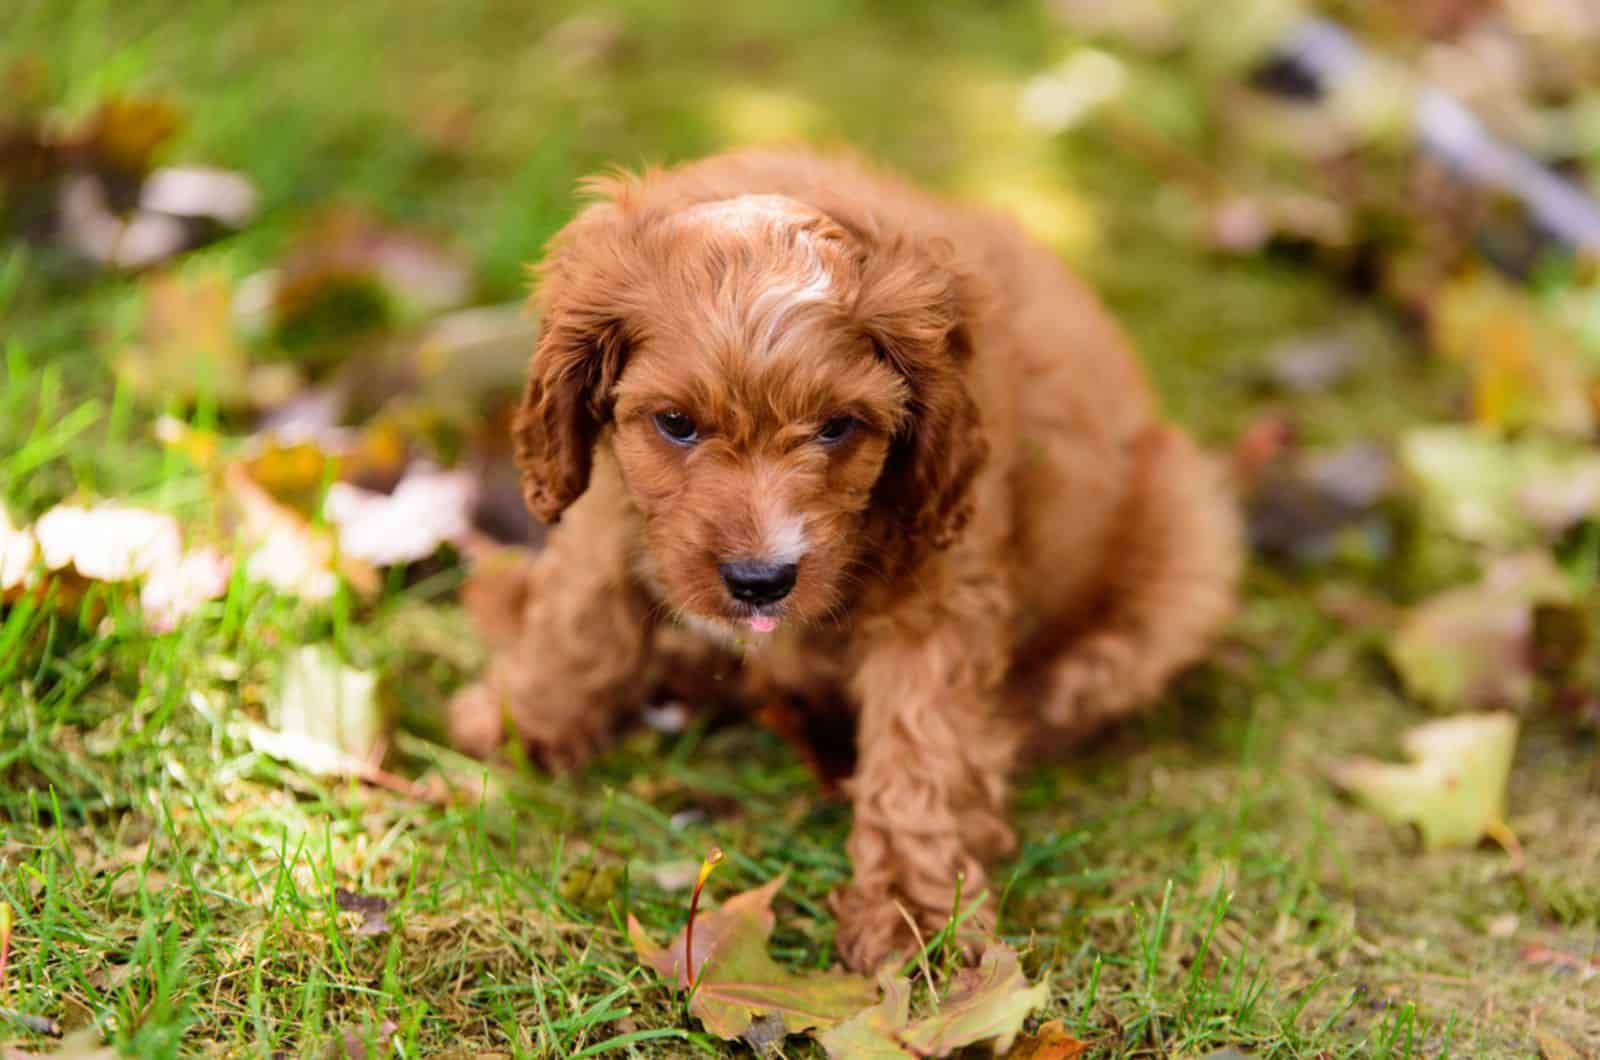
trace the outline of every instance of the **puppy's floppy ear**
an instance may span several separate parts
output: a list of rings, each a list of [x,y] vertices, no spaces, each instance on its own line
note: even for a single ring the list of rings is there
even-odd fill
[[[618,208],[608,203],[589,207],[558,236],[539,275],[540,339],[530,365],[528,381],[514,424],[515,455],[523,476],[524,499],[532,513],[544,523],[553,523],[587,489],[595,445],[610,414],[610,393],[622,371],[626,355],[629,278],[621,273],[628,256],[619,252],[620,220]]]
[[[965,526],[972,512],[971,484],[988,453],[977,406],[964,380],[972,352],[969,326],[982,295],[975,280],[955,266],[953,248],[943,240],[926,246],[901,239],[875,248],[865,255],[856,319],[880,354],[903,378],[910,394],[909,417],[896,440],[879,487],[880,497],[904,522],[914,548],[947,548]]]

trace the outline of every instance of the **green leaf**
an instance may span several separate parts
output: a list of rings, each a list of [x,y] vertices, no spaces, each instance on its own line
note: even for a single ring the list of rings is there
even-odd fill
[[[1358,758],[1337,764],[1331,772],[1332,779],[1376,813],[1396,823],[1415,824],[1427,849],[1474,843],[1504,818],[1507,783],[1518,731],[1517,719],[1508,713],[1463,716],[1437,721],[1412,729],[1403,739],[1403,749],[1414,764],[1398,765]]]
[[[634,917],[629,917],[629,936],[641,961],[678,989],[693,989],[689,1009],[712,1033],[729,1040],[742,1036],[760,1015],[772,1014],[782,1019],[786,1033],[794,1034],[833,1026],[874,1001],[875,989],[867,979],[840,971],[803,975],[794,973],[774,962],[765,948],[776,921],[770,903],[785,879],[780,876],[760,888],[731,898],[720,907],[698,915],[694,927],[693,970],[685,962],[685,936],[682,930],[667,947],[657,946]]]

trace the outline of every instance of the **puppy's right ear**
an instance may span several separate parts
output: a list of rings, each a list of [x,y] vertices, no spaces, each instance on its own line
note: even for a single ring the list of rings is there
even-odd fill
[[[610,395],[623,369],[628,341],[626,318],[630,281],[620,270],[628,256],[617,252],[620,222],[615,205],[601,203],[584,211],[554,242],[552,252],[540,272],[538,301],[541,311],[540,341],[531,362],[526,390],[514,424],[515,455],[522,473],[524,499],[534,516],[551,524],[587,489],[595,444],[610,415]]]

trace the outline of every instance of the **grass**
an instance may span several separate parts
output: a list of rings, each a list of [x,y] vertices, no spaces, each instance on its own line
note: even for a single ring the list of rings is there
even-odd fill
[[[331,1040],[393,1038],[403,1056],[735,1055],[693,1027],[631,957],[622,927],[631,912],[659,935],[678,927],[687,900],[662,873],[718,843],[730,856],[710,886],[722,896],[788,871],[774,949],[793,966],[823,968],[834,960],[825,894],[847,877],[845,806],[818,797],[806,769],[778,739],[748,726],[695,726],[675,736],[636,731],[581,778],[552,780],[522,769],[484,771],[433,743],[444,699],[479,663],[448,571],[362,607],[305,608],[237,579],[225,600],[174,634],[150,636],[110,598],[67,612],[18,604],[0,613],[0,899],[18,912],[3,1006],[96,1028],[131,1055],[320,1055]],[[189,115],[176,155],[242,169],[262,187],[262,221],[180,266],[241,276],[267,265],[308,212],[343,200],[449,233],[479,262],[483,300],[513,297],[538,246],[570,215],[575,177],[610,163],[684,158],[772,130],[854,142],[939,186],[981,195],[999,171],[1048,176],[1074,220],[1061,240],[1135,333],[1172,412],[1219,444],[1259,409],[1253,378],[1273,345],[1314,331],[1353,331],[1375,353],[1350,388],[1301,400],[1294,411],[1316,440],[1380,437],[1448,410],[1452,389],[1421,363],[1399,324],[1296,264],[1267,259],[1223,262],[1172,238],[1153,202],[1160,180],[1112,137],[1090,131],[1051,144],[1014,127],[1009,93],[1068,44],[1033,4],[1009,2],[670,5],[628,0],[611,9],[625,30],[621,51],[585,66],[546,40],[572,6],[496,2],[352,4],[14,0],[0,19],[0,66],[40,57],[55,95],[80,114],[114,91],[171,94]],[[1335,798],[1319,775],[1331,755],[1387,748],[1422,713],[1397,694],[1370,633],[1327,614],[1330,588],[1381,592],[1378,573],[1289,577],[1261,568],[1221,659],[1174,690],[1151,715],[1075,760],[1025,776],[1016,799],[1022,850],[997,872],[1005,931],[1053,990],[1049,1011],[1107,1056],[1201,1055],[1229,1044],[1263,1056],[1529,1056],[1536,1025],[1585,1050],[1600,1050],[1594,983],[1520,957],[1524,940],[1587,954],[1600,927],[1600,805],[1593,748],[1535,723],[1525,736],[1512,785],[1513,824],[1530,854],[1521,874],[1493,849],[1420,854],[1411,840]],[[151,409],[118,388],[106,363],[138,318],[137,282],[67,282],[26,251],[0,247],[0,497],[22,517],[75,493],[124,497],[203,518],[204,485],[150,439]],[[249,750],[231,720],[259,710],[287,648],[321,640],[384,677],[385,699],[405,722],[397,755],[405,772],[433,771],[482,796],[441,807],[299,773]],[[366,937],[335,903],[336,887],[389,899],[389,932]],[[47,1046],[3,1024],[0,1039]]]

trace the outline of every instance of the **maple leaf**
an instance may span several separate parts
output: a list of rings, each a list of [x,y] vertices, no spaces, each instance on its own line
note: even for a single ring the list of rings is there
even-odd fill
[[[1373,811],[1394,822],[1414,824],[1420,830],[1424,848],[1471,844],[1492,831],[1503,830],[1507,783],[1517,736],[1517,719],[1508,713],[1457,716],[1419,726],[1406,733],[1401,746],[1414,763],[1401,766],[1358,757],[1335,765],[1330,772],[1334,782],[1350,792]]]
[[[716,909],[700,914],[695,923],[693,969],[685,966],[685,932],[681,931],[667,947],[657,946],[634,916],[629,918],[629,937],[640,960],[677,989],[692,990],[689,1008],[714,1035],[730,1040],[745,1035],[760,1015],[771,1014],[781,1019],[785,1033],[792,1034],[833,1026],[874,1001],[875,990],[870,982],[860,976],[834,971],[805,975],[789,971],[772,960],[765,947],[776,922],[770,904],[787,877],[780,876],[761,887],[730,898]]]
[[[1048,988],[1042,983],[1029,987],[1013,948],[993,942],[986,948],[977,969],[964,969],[936,1011],[918,1020],[909,1020],[910,984],[904,978],[885,985],[882,1002],[819,1036],[829,1056],[838,1060],[943,1057],[969,1045],[989,1041],[998,1055],[1006,1052],[1014,1042],[1028,1014],[1048,999]]]

